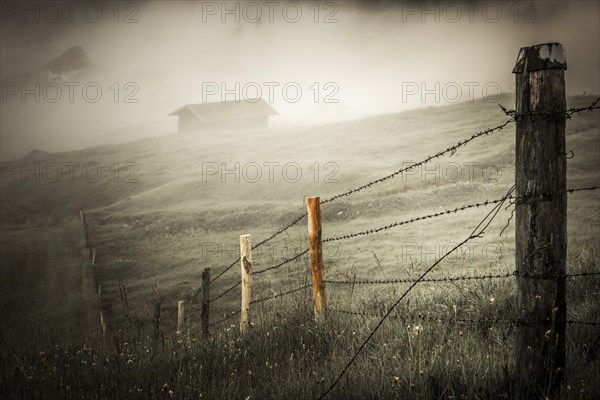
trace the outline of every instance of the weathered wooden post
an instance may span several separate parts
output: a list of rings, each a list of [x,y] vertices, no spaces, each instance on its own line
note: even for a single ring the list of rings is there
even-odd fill
[[[312,281],[315,321],[323,321],[325,317],[326,302],[324,278],[324,266],[322,244],[322,224],[320,202],[320,197],[311,197],[307,199],[308,223],[308,230]]]
[[[566,59],[563,46],[558,43],[548,43],[534,46],[521,48],[513,72],[516,76],[516,194],[526,198],[516,203],[516,240],[517,308],[523,323],[517,332],[516,355],[517,375],[523,379],[524,388],[529,388],[537,396],[559,386],[564,374],[565,358],[566,304],[565,296],[566,284],[565,278],[567,241],[566,156],[565,127],[566,115],[565,81]]]
[[[243,335],[248,331],[250,324],[250,313],[251,291],[252,279],[251,272],[252,268],[251,249],[251,235],[240,235],[240,252],[241,268],[242,290],[240,324],[240,331]]]
[[[177,330],[176,334],[183,334],[184,330],[185,318],[185,302],[183,301],[178,301],[178,315]]]
[[[201,316],[201,325],[203,336],[206,338],[209,334],[209,320],[210,298],[210,276],[211,268],[204,268],[202,275],[202,293]]]

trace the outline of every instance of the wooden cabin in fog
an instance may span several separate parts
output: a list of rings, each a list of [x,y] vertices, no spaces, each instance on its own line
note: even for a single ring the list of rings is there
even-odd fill
[[[250,100],[222,102],[216,102],[184,105],[168,115],[178,117],[178,133],[207,130],[238,130],[267,128],[270,115],[279,115],[269,104],[262,99]]]
[[[48,82],[65,82],[75,78],[78,74],[93,66],[88,60],[88,54],[79,46],[72,46],[59,56],[45,65],[44,66],[48,71]]]

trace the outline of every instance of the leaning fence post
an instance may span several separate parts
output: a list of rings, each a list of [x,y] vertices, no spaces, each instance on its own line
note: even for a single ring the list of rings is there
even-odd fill
[[[178,313],[177,330],[177,334],[181,334],[184,332],[185,314],[185,302],[183,301],[178,301]]]
[[[252,267],[251,250],[251,235],[240,235],[240,249],[241,271],[242,287],[240,325],[240,331],[243,335],[248,331],[250,324],[250,314],[251,290],[252,280],[251,271]]]
[[[210,268],[204,268],[202,275],[202,294],[201,317],[201,326],[204,337],[208,337],[209,331],[209,319],[210,297]]]
[[[566,221],[567,204],[566,191],[566,144],[565,139],[566,105],[564,72],[567,68],[564,47],[558,43],[547,43],[520,49],[514,72],[516,77],[516,194],[525,198],[517,202],[515,220],[516,234],[517,309],[523,322],[518,329],[516,348],[516,369],[524,384],[539,393],[538,388],[558,388],[564,375],[565,359],[566,303],[565,297],[566,285],[565,279],[567,242]]]
[[[322,226],[320,202],[320,197],[311,197],[307,199],[308,223],[308,230],[310,254],[312,283],[313,293],[315,321],[323,321],[325,317],[326,301],[324,280],[324,266],[322,244]]]

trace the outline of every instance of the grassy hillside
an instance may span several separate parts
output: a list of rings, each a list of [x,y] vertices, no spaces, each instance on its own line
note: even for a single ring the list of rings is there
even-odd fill
[[[0,213],[3,245],[0,312],[4,321],[3,338],[10,343],[28,337],[35,342],[51,327],[63,340],[97,328],[98,313],[93,279],[102,286],[103,304],[112,332],[133,328],[139,337],[150,334],[155,286],[157,280],[163,308],[162,323],[167,337],[174,331],[176,300],[188,300],[200,283],[202,268],[211,267],[214,275],[237,258],[239,235],[250,233],[255,244],[305,212],[304,197],[316,195],[327,198],[386,175],[457,143],[474,133],[507,121],[497,104],[480,101],[305,128],[205,134],[175,134],[118,145],[108,145],[63,153],[32,152],[24,158],[3,164]],[[477,139],[452,155],[323,206],[323,233],[325,237],[351,233],[502,196],[514,183],[514,123],[503,130]],[[324,245],[327,279],[412,277],[466,237],[489,209],[477,208],[452,215],[399,227],[377,234]],[[438,267],[432,275],[511,272],[514,268],[514,225],[510,210],[502,210],[483,238],[468,245]],[[567,149],[575,154],[568,161],[568,187],[598,185],[600,166],[600,113],[587,113],[567,121]],[[600,234],[599,193],[595,191],[569,195],[569,239],[571,252],[588,247]],[[305,219],[252,254],[257,271],[275,264],[307,248]],[[254,279],[254,297],[262,297],[299,284],[307,279],[307,256]],[[393,298],[396,292],[362,287],[349,294],[346,286],[327,288],[331,306],[368,303],[373,309]],[[78,210],[87,211],[90,237],[96,252],[97,279],[81,255],[83,240]],[[236,289],[210,307],[215,320],[239,307],[239,295]],[[444,294],[431,285],[411,298],[413,308],[441,303]],[[469,294],[481,289],[481,298],[502,297],[509,305],[512,286],[471,287]],[[237,265],[210,287],[214,296],[239,280]],[[285,307],[300,307],[298,313],[283,311],[292,326],[309,312],[301,294]],[[569,106],[589,105],[594,96],[568,98]],[[257,318],[273,318],[274,308],[262,305]],[[333,324],[341,338],[347,329],[343,318]],[[584,267],[597,270],[597,257],[589,256]],[[480,388],[469,393],[485,397],[490,392]],[[355,339],[339,339],[349,349]],[[336,365],[348,358],[336,352]],[[506,95],[501,104],[512,106],[512,100]],[[224,391],[240,398],[244,393]],[[63,174],[56,179],[56,164]],[[324,341],[327,333],[314,333]],[[586,310],[594,306],[582,301]],[[594,293],[593,285],[584,293]],[[364,325],[357,333],[365,335]],[[347,388],[362,387],[359,382]]]

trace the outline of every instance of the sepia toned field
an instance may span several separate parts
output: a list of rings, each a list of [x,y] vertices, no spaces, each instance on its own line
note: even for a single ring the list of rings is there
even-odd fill
[[[336,308],[380,315],[408,285],[327,285],[327,301],[331,308],[326,324],[313,323],[310,289],[257,305],[252,311],[253,328],[248,336],[240,337],[235,317],[212,327],[210,340],[199,335],[199,299],[191,296],[200,287],[203,268],[211,268],[213,278],[239,257],[239,235],[250,234],[256,244],[305,213],[305,197],[320,196],[322,200],[395,172],[508,119],[495,102],[476,101],[303,128],[193,134],[173,134],[117,145],[106,145],[62,153],[33,152],[3,168],[0,216],[2,220],[2,276],[0,286],[2,391],[10,398],[258,398],[316,398],[326,389],[379,319],[333,312]],[[503,278],[418,285],[398,308],[398,318],[388,320],[333,393],[332,398],[411,398],[434,399],[516,398],[520,393],[514,383],[514,324],[499,322],[514,319],[515,278]],[[322,206],[324,238],[354,233],[501,197],[514,185],[514,127],[513,123],[432,162]],[[325,279],[344,280],[414,278],[468,235],[491,208],[482,206],[324,245]],[[483,236],[452,254],[431,272],[431,277],[508,274],[514,270],[514,222],[510,207],[503,207]],[[599,191],[569,193],[568,204],[569,272],[599,271]],[[597,186],[600,167],[600,112],[577,115],[567,122],[568,187]],[[568,384],[561,398],[590,399],[600,391],[596,377],[600,372],[600,332],[597,326],[568,326]],[[307,249],[307,223],[305,219],[253,252],[253,269],[260,270],[273,266]],[[253,278],[253,299],[273,295],[311,281],[307,254],[283,266]],[[598,276],[568,280],[569,319],[598,321]],[[238,288],[211,304],[212,322],[240,309]],[[210,285],[213,298],[240,280],[238,264]],[[192,314],[184,335],[176,335],[177,303],[182,299]],[[86,212],[91,245],[96,252],[94,267],[85,252],[80,210]],[[161,298],[161,338],[152,341],[154,302]],[[595,100],[594,96],[569,97],[570,107],[587,106]],[[100,305],[108,323],[107,335],[102,338],[99,316]],[[505,94],[499,103],[511,109],[515,100]],[[100,303],[96,291],[97,284],[103,289]],[[54,165],[63,170],[56,179]]]

